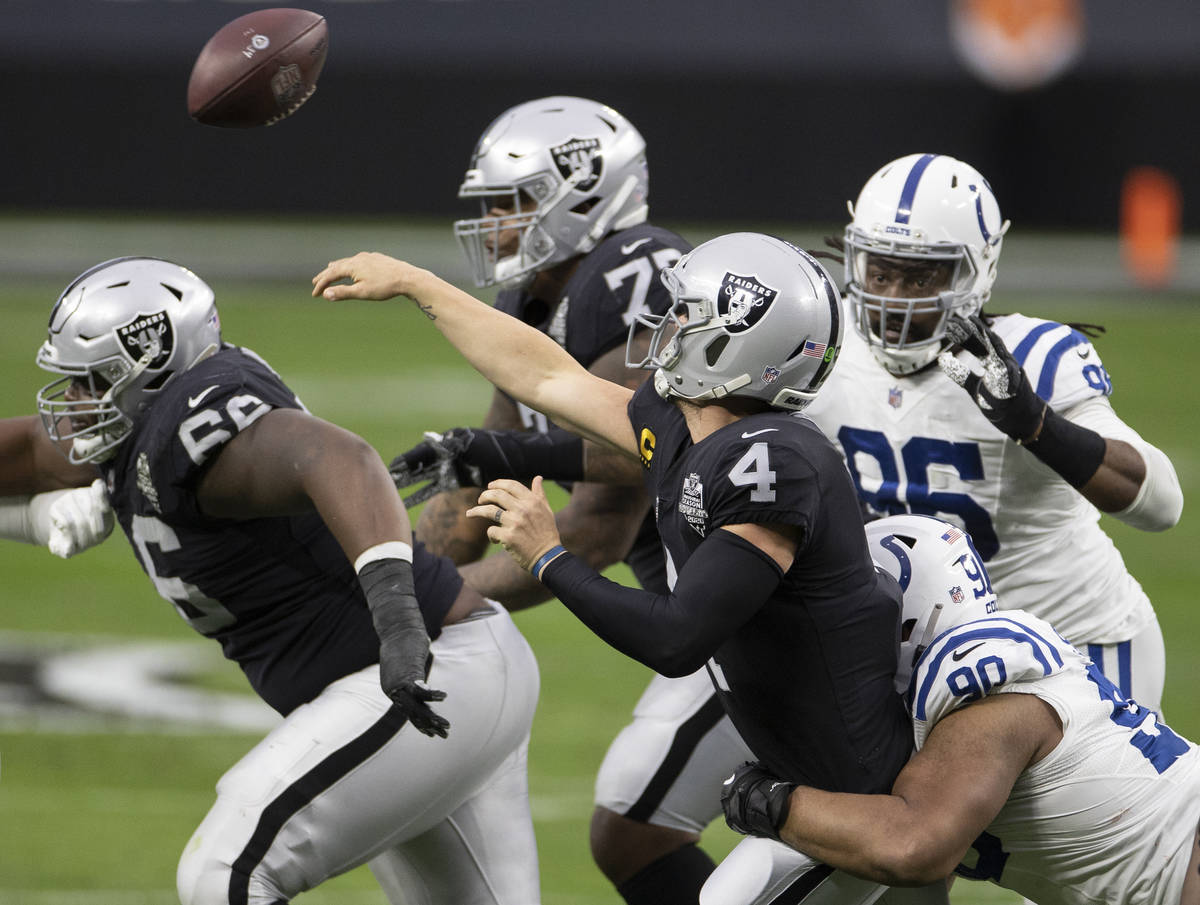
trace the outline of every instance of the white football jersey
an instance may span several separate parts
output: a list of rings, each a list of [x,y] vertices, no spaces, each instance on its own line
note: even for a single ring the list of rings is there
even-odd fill
[[[934,365],[914,375],[894,377],[877,363],[857,331],[847,330],[838,363],[817,398],[805,411],[841,450],[862,498],[876,514],[916,513],[937,516],[968,529],[988,569],[1002,606],[1025,609],[1052,622],[1062,634],[1076,644],[1125,642],[1155,620],[1150,602],[1099,525],[1099,511],[1051,469],[988,422],[966,392]],[[1074,328],[1013,313],[998,317],[992,326],[1025,370],[1036,392],[1064,417],[1087,420],[1094,429],[1097,406],[1118,430],[1104,430],[1105,435],[1136,439],[1136,433],[1115,418],[1106,398],[1111,391],[1110,379],[1090,341]]]
[[[1021,773],[1004,807],[975,843],[959,873],[977,879],[989,879],[1036,902],[1073,904],[1177,905],[1200,816],[1200,750],[1159,721],[1157,714],[1125,699],[1088,659],[1065,642],[1048,623],[1021,611],[1010,611],[955,627],[938,637],[921,657],[909,692],[918,749],[940,719],[954,710],[989,693],[1034,693],[1055,709],[1063,725],[1063,740],[1044,759]]]

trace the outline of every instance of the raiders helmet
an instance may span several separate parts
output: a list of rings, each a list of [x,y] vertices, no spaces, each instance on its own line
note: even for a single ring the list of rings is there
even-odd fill
[[[453,230],[466,256],[477,286],[520,286],[538,272],[593,248],[607,233],[643,223],[647,216],[648,174],[643,137],[623,115],[601,103],[577,97],[555,96],[526,102],[503,112],[484,132],[476,146],[458,196],[479,203],[480,217],[456,221]],[[519,230],[519,241],[501,247],[502,233]],[[493,215],[496,207],[507,212],[502,216]]]
[[[825,269],[807,253],[782,239],[755,233],[732,233],[702,243],[660,274],[673,300],[671,310],[663,316],[639,314],[631,326],[626,358],[626,366],[655,369],[655,388],[663,398],[674,396],[696,402],[734,396],[759,399],[778,409],[802,410],[814,397],[835,363],[843,339],[839,294]],[[648,353],[638,360],[633,352],[635,334],[645,326],[652,330]]]
[[[845,231],[845,291],[853,307],[855,328],[869,345],[876,360],[892,373],[900,376],[920,369],[933,362],[944,345],[946,319],[954,312],[965,317],[976,313],[988,299],[995,277],[1003,239],[1010,224],[1002,219],[998,204],[985,178],[969,164],[941,154],[912,154],[887,163],[866,182],[856,202],[849,206],[852,219]],[[894,298],[872,293],[866,270],[874,255],[902,263],[944,263],[950,274],[948,286],[921,298]],[[931,331],[910,331],[912,317],[936,312],[939,316]]]
[[[895,683],[901,693],[906,693],[914,668],[922,652],[942,633],[958,625],[986,617],[997,610],[997,599],[985,567],[968,534],[962,529],[934,517],[906,514],[882,518],[868,523],[865,527],[870,552],[875,565],[897,579],[903,593],[902,612],[902,638]]]
[[[74,463],[103,461],[111,456],[130,430],[132,422],[173,376],[220,348],[220,326],[212,289],[192,272],[174,263],[151,257],[124,257],[103,262],[80,275],[60,295],[51,313],[47,338],[35,359],[41,368],[64,376],[43,387],[37,395],[38,410],[51,437],[57,441],[71,440],[70,460]],[[72,382],[86,383],[86,398],[67,399]]]

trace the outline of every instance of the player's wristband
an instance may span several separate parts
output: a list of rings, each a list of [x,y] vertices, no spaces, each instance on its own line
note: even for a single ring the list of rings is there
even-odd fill
[[[371,563],[387,559],[397,559],[412,563],[413,559],[413,551],[411,545],[402,541],[393,541],[377,544],[364,551],[358,556],[353,565],[356,573],[361,573],[364,568]]]
[[[1043,420],[1034,440],[1021,444],[1056,472],[1074,488],[1082,488],[1096,473],[1103,461],[1106,449],[1106,442],[1103,436],[1094,431],[1076,424],[1047,407],[1044,412]]]
[[[543,554],[533,565],[531,569],[531,573],[536,579],[540,580],[543,572],[550,562],[559,556],[567,552],[561,543],[552,547]]]

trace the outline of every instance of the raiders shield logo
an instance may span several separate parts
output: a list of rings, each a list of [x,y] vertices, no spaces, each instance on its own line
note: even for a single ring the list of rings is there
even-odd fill
[[[577,191],[586,192],[595,187],[602,175],[603,157],[600,151],[600,140],[596,138],[573,139],[550,149],[555,164],[563,179],[567,179],[578,173],[578,182],[574,185]]]
[[[150,355],[149,370],[161,369],[169,361],[173,348],[173,331],[171,323],[164,310],[153,314],[139,315],[129,323],[117,328],[117,334],[126,352],[133,361],[138,361],[146,355]]]
[[[760,320],[770,305],[778,295],[778,290],[766,286],[755,276],[745,276],[727,272],[721,283],[718,299],[718,315],[727,318],[726,330],[736,333],[747,330]]]

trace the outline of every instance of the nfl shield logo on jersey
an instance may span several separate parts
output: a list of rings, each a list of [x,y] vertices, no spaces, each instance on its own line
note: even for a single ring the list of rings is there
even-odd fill
[[[164,310],[148,315],[139,315],[131,321],[117,328],[116,332],[127,354],[136,362],[149,354],[151,360],[147,367],[150,371],[160,368],[169,360],[173,347],[173,328]]]
[[[747,330],[760,320],[778,294],[778,290],[765,285],[755,276],[745,276],[730,272],[725,274],[718,295],[718,314],[727,319],[726,328],[729,332],[736,333]]]
[[[578,173],[575,190],[582,192],[590,191],[599,181],[602,175],[603,157],[600,151],[600,138],[573,138],[563,144],[550,149],[555,164],[564,180],[568,179]]]
[[[898,388],[890,388],[888,392],[888,404],[895,409],[899,409],[902,404],[903,391]]]

